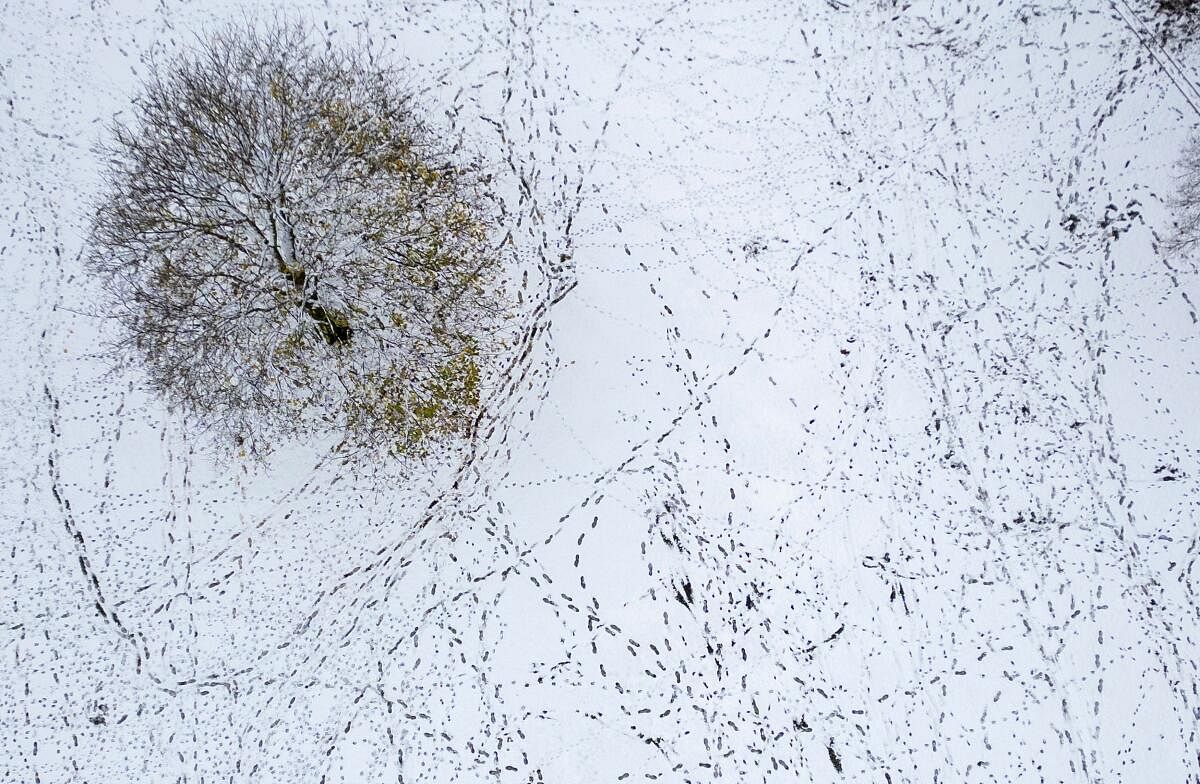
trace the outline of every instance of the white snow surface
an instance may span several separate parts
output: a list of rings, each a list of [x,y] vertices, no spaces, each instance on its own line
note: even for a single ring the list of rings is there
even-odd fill
[[[1196,259],[1170,250],[1173,167],[1197,123],[1194,47],[1151,40],[1151,3],[702,0],[290,2],[272,9],[211,0],[52,2],[0,2],[0,309],[7,325],[0,360],[0,780],[7,782],[941,782],[1200,782],[1197,573],[1200,440]],[[304,19],[331,41],[368,43],[403,65],[431,114],[453,113],[510,188],[525,345],[476,447],[419,471],[338,461],[324,444],[293,444],[265,466],[217,456],[127,372],[109,373],[97,354],[108,329],[80,260],[100,174],[98,145],[148,69],[208,28],[272,12]]]

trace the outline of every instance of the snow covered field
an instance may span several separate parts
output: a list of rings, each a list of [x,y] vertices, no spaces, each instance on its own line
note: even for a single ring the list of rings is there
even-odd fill
[[[748,1],[292,2],[278,6],[333,40],[369,42],[409,65],[413,85],[432,112],[454,112],[511,187],[527,351],[497,396],[494,425],[471,453],[417,475],[338,461],[323,444],[294,445],[267,466],[215,457],[128,374],[110,374],[96,355],[104,328],[79,259],[100,172],[96,145],[155,57],[167,57],[199,32],[248,13],[245,3],[170,1],[0,2],[0,307],[8,326],[0,361],[0,781],[23,782],[1032,782],[1200,782],[1200,573],[1200,394],[1196,258],[1167,251],[1174,164],[1197,124],[1196,51],[1153,43],[1149,2]]]

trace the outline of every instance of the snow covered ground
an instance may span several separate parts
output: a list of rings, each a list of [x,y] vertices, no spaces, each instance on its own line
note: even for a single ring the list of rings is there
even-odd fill
[[[278,6],[334,40],[369,42],[404,60],[427,106],[456,114],[511,185],[528,349],[496,405],[495,425],[468,458],[416,476],[332,460],[321,445],[297,445],[266,467],[215,458],[128,375],[107,373],[96,356],[104,326],[79,259],[100,165],[94,148],[154,57],[166,57],[202,30],[247,13],[241,3],[132,0],[40,3],[0,2],[0,250],[3,384],[0,389],[0,780],[16,782],[1132,782],[1200,782],[1198,602],[1200,427],[1196,259],[1168,251],[1173,164],[1197,123],[1193,50],[1153,43],[1146,2],[749,1],[293,2]]]

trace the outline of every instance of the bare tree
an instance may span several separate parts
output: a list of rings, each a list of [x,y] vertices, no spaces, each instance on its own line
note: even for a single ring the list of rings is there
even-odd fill
[[[1171,203],[1176,217],[1176,229],[1172,244],[1176,250],[1191,250],[1200,240],[1200,136],[1191,140],[1178,162],[1179,175],[1176,193]]]
[[[1185,43],[1195,38],[1197,31],[1200,26],[1200,0],[1155,0],[1149,9],[1155,16],[1145,23],[1151,29],[1160,46]],[[1125,4],[1124,9],[1132,13],[1133,9]]]
[[[106,153],[109,163],[106,188],[96,214],[88,267],[103,282],[109,310],[124,328],[117,349],[143,363],[151,385],[200,427],[260,445],[341,426],[350,444],[387,447],[404,456],[422,452],[430,443],[467,431],[480,405],[481,377],[506,308],[499,284],[500,263],[491,241],[496,214],[480,167],[423,121],[401,75],[353,51],[313,45],[302,27],[277,25],[264,30],[230,27],[203,38],[195,50],[152,72],[128,122],[116,126]]]

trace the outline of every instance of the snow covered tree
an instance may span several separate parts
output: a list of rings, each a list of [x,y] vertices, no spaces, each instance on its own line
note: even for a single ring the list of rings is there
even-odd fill
[[[98,205],[87,264],[106,292],[106,309],[123,327],[118,352],[143,364],[152,387],[202,429],[262,448],[276,440],[342,428],[350,445],[388,448],[398,455],[422,454],[432,443],[469,432],[479,408],[488,358],[494,354],[505,309],[488,178],[459,145],[442,137],[423,119],[400,74],[361,53],[312,43],[302,27],[277,24],[264,30],[236,26],[206,36],[195,49],[152,72],[128,122],[118,124],[105,151],[109,164],[105,189]]]
[[[1166,46],[1171,43],[1185,43],[1195,38],[1200,22],[1200,0],[1157,0],[1151,9],[1156,13],[1157,19],[1149,23],[1154,30],[1160,46]]]
[[[1200,241],[1200,137],[1193,137],[1178,162],[1178,170],[1179,174],[1176,193],[1172,201],[1176,220],[1175,235],[1171,238],[1175,250],[1191,252]]]

